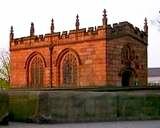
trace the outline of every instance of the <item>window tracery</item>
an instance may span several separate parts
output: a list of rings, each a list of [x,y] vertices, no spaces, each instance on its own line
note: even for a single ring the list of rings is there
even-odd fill
[[[43,67],[43,63],[41,58],[37,56],[35,56],[31,62],[30,70],[31,86],[34,87],[41,87],[43,84],[43,69],[44,71]]]
[[[64,57],[62,64],[62,78],[63,86],[67,87],[70,86],[76,86],[77,84],[77,71],[78,73],[77,69],[78,71],[77,66],[77,60],[75,56],[71,53],[67,53]]]
[[[121,53],[121,63],[125,65],[130,66],[132,62],[135,58],[135,51],[132,49],[131,49],[129,45],[127,45],[123,47]]]

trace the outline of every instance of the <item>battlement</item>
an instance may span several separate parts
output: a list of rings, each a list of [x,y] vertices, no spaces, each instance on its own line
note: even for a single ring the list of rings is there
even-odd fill
[[[49,33],[44,35],[38,35],[23,37],[19,38],[15,38],[11,40],[10,44],[10,48],[13,49],[17,49],[31,47],[43,46],[46,45],[46,46],[51,44],[51,43],[60,45],[65,43],[73,43],[87,41],[92,40],[105,39],[106,37],[106,27],[102,26],[97,26],[99,27],[90,27],[87,29],[88,28],[83,28],[76,30],[72,30],[60,32]]]
[[[135,27],[130,23],[126,21],[123,22],[115,23],[114,22],[113,26],[109,25],[107,27],[107,35],[108,39],[112,39],[126,35],[128,35],[132,36],[132,37],[137,39],[144,43],[144,44],[148,44],[147,43],[148,34],[145,32],[141,30],[137,27]]]
[[[34,25],[35,24],[31,23],[30,34],[30,36],[18,38],[14,38],[13,27],[11,27],[10,38],[10,50],[16,49],[27,48],[35,47],[48,46],[52,44],[55,45],[59,45],[72,43],[76,43],[88,41],[93,41],[105,39],[111,40],[112,39],[118,38],[124,36],[131,36],[136,39],[137,39],[141,42],[147,45],[148,31],[147,19],[145,17],[145,20],[144,31],[142,31],[138,28],[133,26],[133,25],[126,21],[124,22],[114,23],[112,26],[107,24],[106,10],[104,10],[104,12],[102,22],[103,22],[101,26],[98,26],[86,28],[79,28],[80,23],[79,22],[79,17],[77,14],[76,19],[76,23],[75,25],[76,29],[67,31],[59,32],[54,32],[54,21],[52,18],[51,23],[51,32],[47,34],[43,35],[35,35],[34,32]]]

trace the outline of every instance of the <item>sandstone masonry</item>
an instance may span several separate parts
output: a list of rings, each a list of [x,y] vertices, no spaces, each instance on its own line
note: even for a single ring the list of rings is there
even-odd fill
[[[54,22],[52,18],[51,24],[51,28],[50,33],[43,35],[35,35],[34,31],[34,23],[31,23],[30,36],[18,38],[14,38],[13,26],[11,27],[10,38],[10,48],[11,68],[10,81],[13,88],[51,88],[49,87],[58,88],[71,88],[97,86],[95,87],[104,86],[143,86],[147,85],[147,61],[148,29],[147,21],[145,18],[144,31],[139,30],[139,28],[135,27],[128,22],[123,22],[117,23],[112,26],[107,24],[107,19],[106,10],[104,10],[103,15],[102,22],[102,26],[91,27],[87,28],[80,28],[79,17],[77,14],[75,26],[77,28],[74,30],[59,32],[54,32]]]

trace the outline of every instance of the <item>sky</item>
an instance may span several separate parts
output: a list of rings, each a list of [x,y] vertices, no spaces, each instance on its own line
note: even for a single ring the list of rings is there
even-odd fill
[[[144,18],[147,17],[148,21],[149,30],[148,49],[148,67],[160,67],[160,25],[158,26],[155,21],[159,18],[160,20],[160,13],[159,15],[160,5],[160,0],[1,0],[0,3],[0,50],[9,50],[9,40],[10,26],[13,25],[14,29],[15,38],[21,37],[28,36],[30,32],[30,23],[34,21],[35,31],[36,35],[50,33],[50,26],[51,20],[53,17],[55,26],[55,31],[61,31],[75,29],[75,23],[76,15],[79,14],[80,24],[80,28],[88,27],[97,26],[102,24],[102,12],[104,8],[107,10],[108,19],[108,23],[111,24],[120,22],[127,21],[143,30],[144,22]]]

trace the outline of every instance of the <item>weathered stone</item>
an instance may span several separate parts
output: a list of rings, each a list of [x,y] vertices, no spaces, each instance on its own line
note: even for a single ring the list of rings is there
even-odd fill
[[[9,106],[8,101],[8,94],[6,92],[2,91],[0,91],[0,125],[7,125],[9,120],[9,116],[7,115],[9,115],[9,111],[8,106]]]
[[[64,32],[54,32],[53,25],[51,33],[39,36],[34,34],[34,30],[33,28],[31,36],[18,38],[14,38],[11,33],[10,47],[11,69],[11,81],[12,88],[47,88],[51,87],[62,88],[70,88],[85,87],[110,85],[115,86],[122,86],[122,77],[126,78],[126,86],[133,86],[138,84],[140,86],[147,86],[147,54],[148,36],[147,31],[141,31],[136,27],[126,21],[114,24],[112,28],[111,25],[107,25],[107,19],[103,17],[103,25],[94,28],[90,27],[87,32],[85,28],[80,29],[78,24],[77,29],[68,31],[70,33]],[[130,75],[123,75],[127,68],[130,67]],[[123,49],[126,45],[128,49],[122,53]],[[66,65],[70,65],[72,67],[67,67]],[[69,57],[68,61],[64,61]],[[71,77],[67,77],[66,74],[70,76]],[[130,76],[129,78],[126,76]],[[38,70],[40,71],[33,71]]]
[[[32,118],[35,118],[37,115],[38,111],[39,107],[38,109],[39,98],[38,100],[39,96],[38,97],[39,93],[40,92],[28,91],[10,91],[9,94],[9,110],[10,120],[17,121],[21,121],[32,122]]]
[[[119,119],[124,120],[139,120],[154,119],[160,119],[160,93],[150,93],[152,92],[144,93],[142,91],[142,95],[141,93],[123,93],[119,95],[119,100],[118,98],[119,106],[118,105],[119,112]]]
[[[29,122],[46,123],[69,122],[74,122],[97,121],[102,121],[123,120],[129,120],[160,119],[160,93],[155,91],[140,91],[134,92],[136,91],[124,92],[98,92],[76,91],[9,91],[9,110],[10,116],[12,121],[22,121]]]

